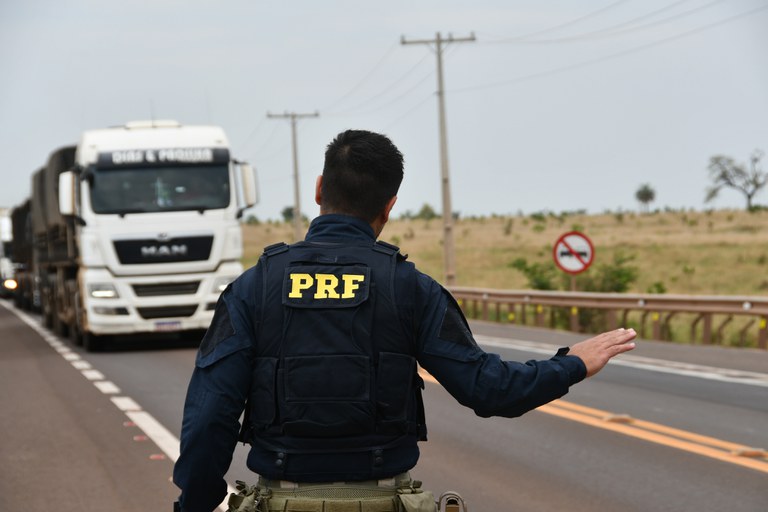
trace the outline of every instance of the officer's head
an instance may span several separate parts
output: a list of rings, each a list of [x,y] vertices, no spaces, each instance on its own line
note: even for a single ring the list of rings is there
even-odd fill
[[[394,144],[384,135],[362,130],[348,130],[339,134],[327,147],[322,177],[318,180],[317,200],[321,207],[321,213],[337,213],[350,215],[363,219],[372,224],[383,219],[385,223],[393,204],[403,177],[403,156]]]

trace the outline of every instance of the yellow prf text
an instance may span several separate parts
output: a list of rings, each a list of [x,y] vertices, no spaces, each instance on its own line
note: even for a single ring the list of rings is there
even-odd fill
[[[289,298],[295,298],[299,299],[304,297],[304,292],[315,287],[314,299],[347,299],[354,298],[356,291],[364,280],[365,276],[361,274],[341,274],[341,282],[336,275],[319,273],[314,275],[306,273],[291,273],[289,276],[291,283],[291,289],[288,295]]]

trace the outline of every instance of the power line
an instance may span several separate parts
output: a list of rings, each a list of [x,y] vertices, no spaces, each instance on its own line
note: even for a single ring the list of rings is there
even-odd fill
[[[324,112],[324,115],[333,116],[343,115],[357,111],[368,104],[392,91],[399,84],[405,79],[425,61],[428,55],[426,55],[410,68],[400,77],[389,84],[376,94],[363,102],[351,108],[335,112]]]
[[[423,106],[426,102],[432,98],[433,94],[429,94],[429,95],[422,99],[415,105],[399,116],[394,120],[389,123],[383,130],[386,131],[411,114]]]
[[[347,98],[372,76],[379,68],[383,63],[393,52],[398,47],[398,43],[394,43],[379,60],[370,71],[342,96],[331,104],[322,109],[322,111],[331,110]]]
[[[277,132],[278,128],[277,126],[274,126],[272,130],[265,140],[264,141],[255,151],[253,152],[257,154],[267,147],[267,146],[272,140]]]
[[[251,139],[265,123],[265,119],[263,117],[260,122],[253,128],[249,134],[237,148],[242,149]]]
[[[550,32],[552,32],[575,24],[603,13],[621,4],[625,3],[630,0],[619,0],[604,7],[588,13],[566,22],[547,28],[521,35],[507,38],[497,41],[489,41],[492,43],[497,42],[495,43],[511,42],[526,39]]]
[[[578,69],[621,57],[661,45],[732,22],[736,20],[759,12],[768,9],[768,4],[724,19],[722,20],[655,41],[602,57],[553,69],[543,71],[512,79],[491,83],[454,89],[449,91],[451,93],[459,93],[486,89],[519,83],[534,79],[540,78]]]
[[[521,44],[548,44],[567,43],[588,40],[593,40],[608,37],[612,37],[638,31],[644,30],[666,24],[679,19],[687,17],[709,8],[716,4],[721,3],[723,0],[714,0],[708,3],[668,17],[641,25],[635,26],[630,26],[640,20],[656,14],[666,9],[661,9],[649,14],[641,16],[614,26],[591,32],[584,33],[566,37],[550,39],[537,40],[515,41]],[[621,29],[619,28],[630,25],[628,28]],[[672,5],[677,5],[683,2],[678,2]]]

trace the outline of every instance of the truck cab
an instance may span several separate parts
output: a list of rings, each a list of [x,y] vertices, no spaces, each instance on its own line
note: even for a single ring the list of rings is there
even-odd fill
[[[43,313],[59,331],[70,331],[75,341],[84,341],[87,348],[96,348],[100,339],[110,335],[175,332],[207,329],[220,292],[241,273],[242,240],[240,220],[243,210],[256,203],[255,177],[249,165],[232,160],[225,133],[215,126],[184,126],[174,121],[133,122],[120,127],[85,132],[74,152],[74,167],[58,172],[58,210],[65,230],[72,233],[59,239],[59,255],[66,253],[65,263],[49,267],[42,280],[45,291]]]

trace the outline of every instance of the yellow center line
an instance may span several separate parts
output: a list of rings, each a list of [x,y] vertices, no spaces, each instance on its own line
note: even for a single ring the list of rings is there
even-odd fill
[[[591,426],[707,457],[763,472],[768,474],[768,455],[765,451],[726,441],[650,422],[608,412],[561,400],[557,400],[536,409],[538,411]],[[421,368],[419,372],[424,380],[437,384],[437,380]]]
[[[751,449],[747,446],[718,439],[646,421],[628,417],[625,419],[621,415],[617,415],[604,411],[561,400],[556,400],[547,405],[555,406],[603,419],[605,421],[610,421],[614,418],[623,423],[648,430],[695,442],[699,444],[710,446],[733,452],[743,452]]]

